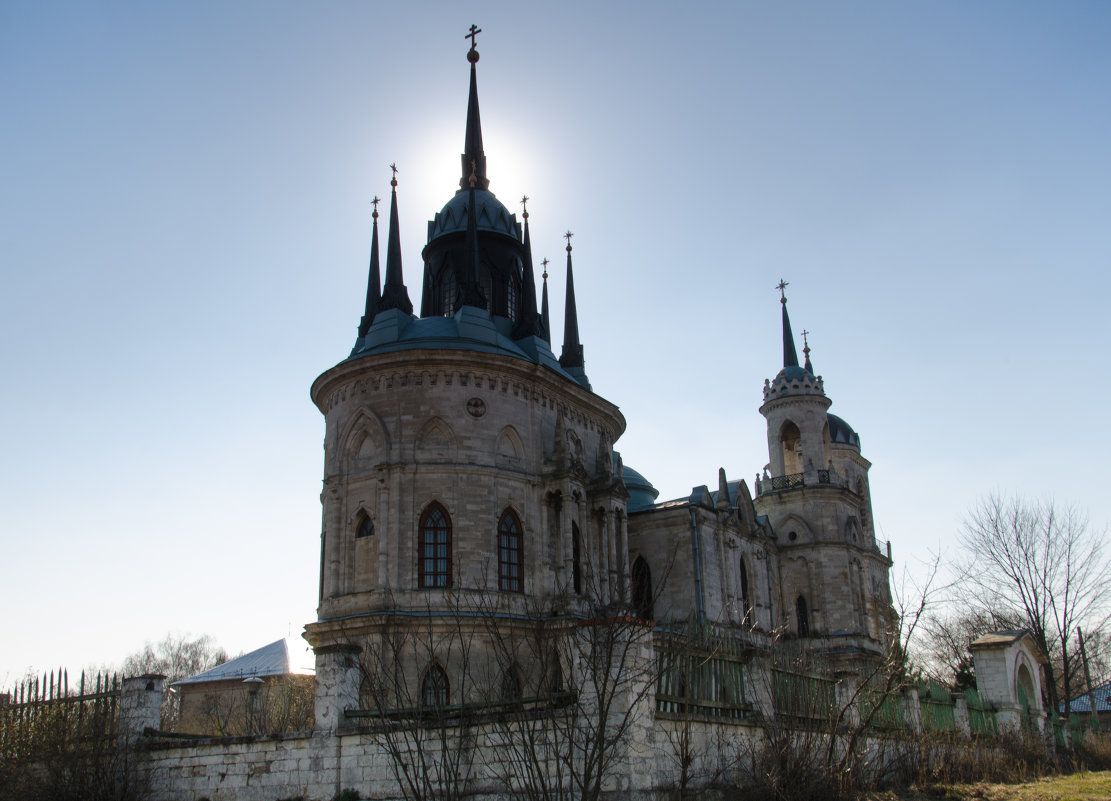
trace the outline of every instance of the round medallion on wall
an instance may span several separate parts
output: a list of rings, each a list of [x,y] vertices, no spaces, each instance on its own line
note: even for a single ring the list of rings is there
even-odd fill
[[[486,405],[483,399],[476,397],[471,397],[466,404],[466,410],[472,417],[479,418],[485,415],[486,411]]]

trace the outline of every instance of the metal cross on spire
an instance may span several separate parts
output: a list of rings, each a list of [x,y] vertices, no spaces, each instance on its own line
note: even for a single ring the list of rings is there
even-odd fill
[[[522,216],[526,219],[528,218],[527,203],[529,199],[527,195],[523,195],[520,202],[523,208]]]
[[[786,282],[781,278],[779,283],[774,287],[781,292],[781,302],[785,304],[785,289],[790,283]]]
[[[474,24],[472,24],[468,34],[466,34],[464,38],[468,38],[471,39],[471,49],[474,50],[475,49],[476,41],[475,41],[477,34],[483,31]]]
[[[397,183],[396,177],[398,170],[395,163],[391,163],[389,166],[392,171],[391,186],[396,187]]]
[[[567,244],[566,248],[569,252],[571,249],[571,238],[575,235],[569,230],[562,236],[567,240]]]
[[[543,279],[546,281],[548,277],[547,266],[550,260],[545,257],[541,262],[543,269]]]
[[[379,197],[375,196],[372,201],[373,209],[372,216],[377,219],[378,216],[378,204],[381,202]]]

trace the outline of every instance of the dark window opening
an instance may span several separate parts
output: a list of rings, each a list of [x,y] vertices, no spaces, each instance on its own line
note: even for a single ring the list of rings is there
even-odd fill
[[[649,621],[654,619],[652,587],[650,568],[642,556],[638,556],[632,566],[632,600],[634,613],[642,620]]]
[[[439,665],[432,665],[426,672],[421,684],[421,703],[424,708],[438,709],[447,706],[449,697],[449,685],[447,675]]]
[[[807,604],[804,597],[800,595],[796,601],[796,609],[798,633],[802,638],[810,635],[810,624]]]
[[[434,503],[425,510],[420,520],[419,533],[419,587],[424,588],[445,588],[451,586],[452,562],[451,523],[448,514],[440,504]]]
[[[503,591],[518,592],[522,591],[522,540],[520,523],[515,513],[508,508],[503,514],[498,525],[499,583],[499,589]]]

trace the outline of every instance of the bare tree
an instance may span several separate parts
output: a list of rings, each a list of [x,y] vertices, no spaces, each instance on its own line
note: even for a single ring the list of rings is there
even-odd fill
[[[142,649],[126,657],[123,664],[123,675],[160,674],[166,677],[162,706],[163,728],[172,728],[179,712],[177,695],[170,690],[172,682],[206,671],[229,660],[229,654],[207,634],[194,637],[188,634],[169,634],[156,644],[147,642]]]
[[[993,494],[982,500],[966,518],[961,543],[966,558],[961,568],[972,591],[971,597],[981,610],[1013,610],[1051,659],[1046,667],[1049,706],[1056,711],[1060,692],[1068,702],[1079,662],[1071,649],[1070,636],[1079,624],[1086,631],[1102,631],[1108,621],[1107,587],[1111,581],[1111,564],[1104,549],[1105,532],[1090,529],[1087,516],[1073,506],[1059,507],[1051,501],[1034,502]]]

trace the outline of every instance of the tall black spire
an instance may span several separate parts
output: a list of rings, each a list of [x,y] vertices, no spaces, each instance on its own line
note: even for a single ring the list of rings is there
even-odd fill
[[[466,37],[471,39],[471,47],[467,54],[467,58],[470,63],[470,83],[464,153],[461,155],[462,169],[460,189],[468,189],[470,185],[469,179],[473,170],[477,178],[476,184],[478,189],[487,190],[489,183],[486,174],[486,165],[483,147],[477,85],[476,65],[479,59],[479,54],[475,47],[475,36],[482,31],[472,23],[470,30]]]
[[[781,294],[782,313],[783,357],[783,367],[798,366],[798,359],[786,305],[785,288],[789,284],[781,279],[776,288],[780,290]]]
[[[560,365],[566,368],[576,367],[581,369],[584,365],[583,347],[580,342],[577,320],[577,309],[574,288],[571,252],[572,248],[570,242],[573,233],[569,231],[564,235],[567,240],[566,249],[567,253],[566,296],[563,349],[559,361]]]
[[[379,262],[378,225],[378,212],[377,207],[380,200],[376,195],[372,202],[374,207],[372,212],[373,226],[368,284],[364,314],[359,324],[358,333],[359,338],[364,337],[372,324],[381,298],[381,278]]]
[[[542,303],[540,316],[541,328],[541,336],[550,346],[551,342],[550,331],[550,319],[548,289],[547,281],[548,277],[547,267],[549,260],[545,257],[542,261],[543,271],[542,276],[543,280],[542,299]]]
[[[382,297],[378,305],[379,312],[391,309],[399,309],[408,315],[413,313],[413,305],[408,295],[403,277],[396,190],[397,182],[396,178],[397,170],[396,165],[390,164],[393,175],[391,179],[391,198],[390,221],[387,250],[387,268]]]
[[[542,336],[542,323],[537,312],[535,288],[535,278],[532,255],[527,206],[528,196],[523,196],[521,200],[524,225],[524,254],[523,277],[521,286],[522,300],[515,335],[518,339],[531,336]]]

